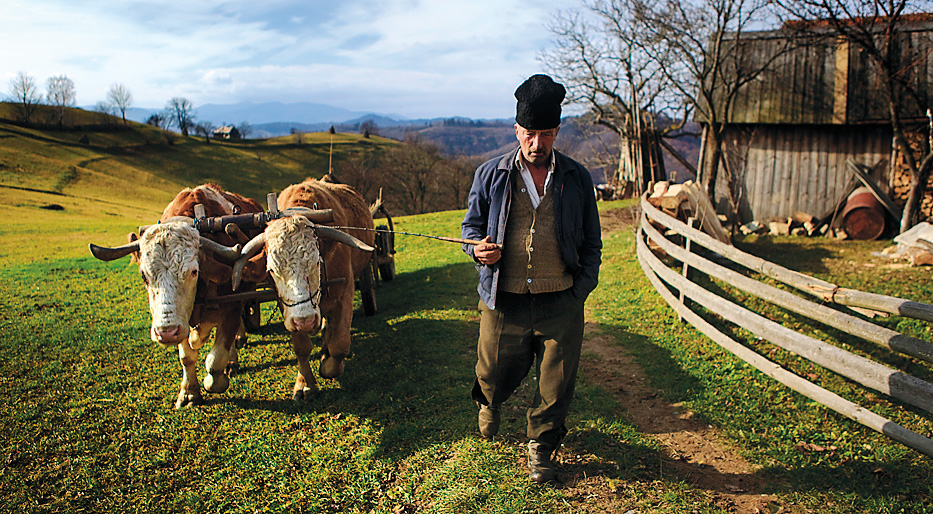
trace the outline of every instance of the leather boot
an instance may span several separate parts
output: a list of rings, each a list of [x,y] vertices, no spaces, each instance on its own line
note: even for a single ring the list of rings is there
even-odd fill
[[[528,444],[528,457],[527,461],[530,472],[529,477],[531,481],[540,484],[550,482],[556,479],[556,467],[551,460],[556,447],[546,443],[534,440],[530,440]]]
[[[490,406],[479,404],[478,423],[479,431],[484,438],[491,438],[497,434],[500,424],[500,411],[498,405]]]

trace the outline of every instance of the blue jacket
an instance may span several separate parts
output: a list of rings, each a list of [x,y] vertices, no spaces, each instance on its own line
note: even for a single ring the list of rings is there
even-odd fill
[[[597,285],[602,246],[599,219],[592,179],[586,167],[554,150],[555,166],[550,185],[554,200],[556,230],[561,256],[575,280],[570,292],[583,301]],[[468,208],[461,227],[461,238],[483,240],[488,234],[495,243],[503,244],[511,199],[511,176],[520,172],[516,164],[518,146],[513,151],[484,163],[476,170],[468,201]],[[481,301],[494,310],[500,269],[497,263],[490,266],[478,264],[479,279],[478,290]],[[464,252],[475,260],[472,245],[463,245]]]

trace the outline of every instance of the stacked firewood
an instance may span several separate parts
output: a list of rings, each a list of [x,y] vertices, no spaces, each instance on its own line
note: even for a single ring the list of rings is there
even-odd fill
[[[654,184],[647,202],[669,215],[685,223],[692,219],[697,221],[696,227],[724,243],[731,245],[731,240],[704,190],[692,180],[679,184],[662,181]]]

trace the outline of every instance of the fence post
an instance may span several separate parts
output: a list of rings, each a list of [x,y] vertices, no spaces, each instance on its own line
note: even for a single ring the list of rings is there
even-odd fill
[[[689,280],[689,272],[690,268],[687,262],[683,260],[682,276]],[[690,307],[685,303],[688,301],[682,289],[679,293],[679,300],[682,306],[686,308]],[[683,237],[685,249],[689,254],[691,251],[692,241],[689,237]],[[689,217],[687,220],[687,226],[691,229],[695,227],[696,217]],[[682,323],[684,322],[684,318],[678,311],[678,321]]]

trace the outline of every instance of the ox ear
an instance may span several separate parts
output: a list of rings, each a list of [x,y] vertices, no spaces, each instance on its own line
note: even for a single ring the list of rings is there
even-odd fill
[[[263,281],[268,277],[266,253],[262,251],[260,254],[248,260],[243,270],[242,277],[242,281],[257,283]]]
[[[140,261],[140,253],[137,249],[137,251],[131,253],[131,263],[139,265]],[[127,239],[130,244],[138,240],[138,236],[135,232],[127,233]]]
[[[221,263],[206,255],[205,252],[201,252],[199,256],[200,275],[201,279],[207,282],[215,284],[229,283],[232,279],[233,271],[231,267]]]

